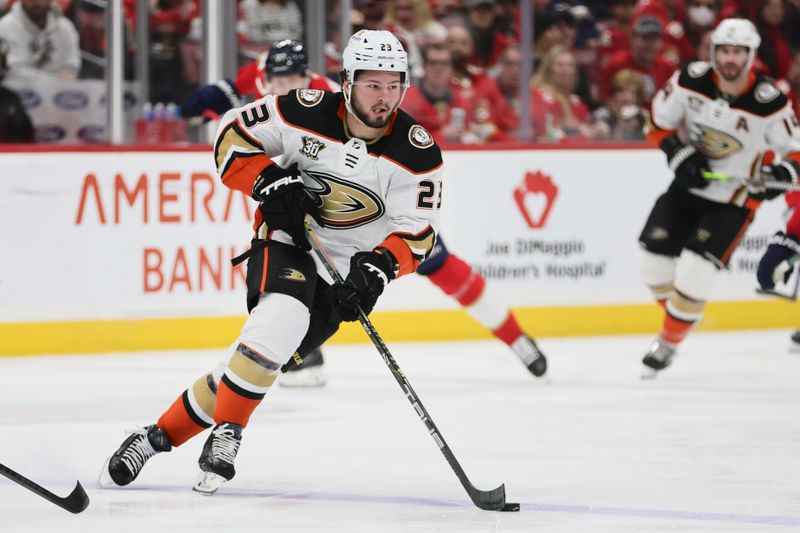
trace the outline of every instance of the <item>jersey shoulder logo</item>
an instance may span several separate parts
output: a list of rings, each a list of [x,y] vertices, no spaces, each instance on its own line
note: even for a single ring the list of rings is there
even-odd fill
[[[313,160],[318,160],[319,152],[327,146],[324,143],[314,137],[302,136],[302,146],[299,151],[299,153]]]
[[[695,78],[699,78],[706,74],[709,70],[711,66],[709,63],[701,61],[697,61],[689,64],[687,68],[687,72],[690,77]]]
[[[415,124],[409,129],[408,138],[412,145],[418,148],[423,149],[427,148],[433,145],[434,143],[432,136],[421,125]]]
[[[754,97],[757,102],[762,103],[768,103],[772,101],[781,94],[780,90],[773,84],[769,82],[763,82],[756,86],[754,93]]]
[[[380,197],[373,191],[350,181],[321,172],[306,170],[306,174],[315,183],[306,185],[312,191],[316,193],[322,198],[323,204],[319,212],[325,226],[334,229],[348,229],[365,225],[381,217],[385,211],[385,207]]]
[[[301,89],[296,92],[297,98],[300,104],[306,107],[312,107],[318,104],[322,100],[324,95],[324,91],[319,90],[315,89]]]

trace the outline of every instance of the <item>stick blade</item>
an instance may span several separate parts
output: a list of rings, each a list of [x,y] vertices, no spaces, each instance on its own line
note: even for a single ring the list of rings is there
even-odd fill
[[[473,487],[468,492],[471,499],[477,507],[484,510],[497,511],[503,510],[504,506],[506,505],[505,498],[505,490],[504,484],[490,491],[482,491]]]
[[[88,507],[90,500],[87,494],[78,480],[72,492],[66,497],[54,502],[55,503],[66,510],[74,514],[77,514],[83,511]]]

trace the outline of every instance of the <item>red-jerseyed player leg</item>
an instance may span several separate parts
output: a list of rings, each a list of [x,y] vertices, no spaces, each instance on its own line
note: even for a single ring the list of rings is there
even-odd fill
[[[533,339],[523,332],[516,318],[509,308],[487,289],[485,278],[460,258],[445,251],[446,256],[438,268],[426,274],[430,281],[448,295],[452,297],[476,320],[490,330],[499,339],[510,347],[532,374],[539,377],[545,374],[547,366],[546,358]]]

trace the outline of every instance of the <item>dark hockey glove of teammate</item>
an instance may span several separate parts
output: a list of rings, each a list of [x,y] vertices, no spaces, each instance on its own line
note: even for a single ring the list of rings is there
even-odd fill
[[[673,135],[664,139],[660,145],[660,149],[666,154],[669,168],[675,175],[674,183],[686,189],[695,188],[705,188],[709,182],[702,174],[710,169],[706,157],[702,154],[692,145],[686,145],[682,143],[678,137]]]
[[[268,166],[260,173],[253,186],[252,198],[261,203],[259,208],[269,231],[282,230],[290,235],[295,245],[307,251],[311,249],[304,230],[304,223],[305,215],[309,213],[316,216],[316,212],[321,206],[321,197],[305,189],[301,174],[296,163],[287,168],[283,168],[275,164]]]
[[[779,231],[770,239],[770,243],[767,248],[759,263],[757,271],[757,279],[761,288],[768,290],[774,289],[776,283],[782,279],[783,284],[787,282],[793,270],[792,266],[787,260],[800,253],[800,243],[792,236]]]
[[[213,84],[202,86],[192,91],[187,97],[180,111],[184,117],[189,118],[203,115],[210,111],[220,116],[232,108],[241,106],[241,96],[232,81],[226,79]]]
[[[760,168],[760,178],[765,181],[774,181],[790,183],[797,183],[800,172],[800,164],[792,160],[787,160],[775,165],[765,165]],[[751,194],[752,197],[761,200],[771,200],[784,193],[785,191],[777,189],[766,189]]]
[[[358,306],[368,315],[369,315],[382,292],[387,284],[396,277],[394,257],[387,251],[377,249],[371,252],[358,252],[351,259],[351,267],[348,275],[342,284],[333,287],[335,309],[333,313],[345,321],[354,321],[358,319]]]

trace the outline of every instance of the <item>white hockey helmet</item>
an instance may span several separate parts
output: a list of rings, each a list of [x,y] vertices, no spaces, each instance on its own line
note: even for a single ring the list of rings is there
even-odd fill
[[[761,43],[761,38],[755,26],[750,20],[741,18],[728,18],[721,21],[714,30],[711,36],[711,46],[710,55],[712,66],[717,69],[715,54],[716,46],[727,45],[742,46],[749,49],[748,60],[742,72],[748,72],[754,63],[757,50]]]
[[[401,43],[389,30],[360,30],[351,36],[347,45],[343,52],[342,62],[346,80],[351,87],[355,80],[357,71],[365,70],[399,72],[401,76],[402,93],[400,102],[410,84],[407,54]],[[343,92],[348,110],[354,114],[350,102],[351,88],[347,87]]]

